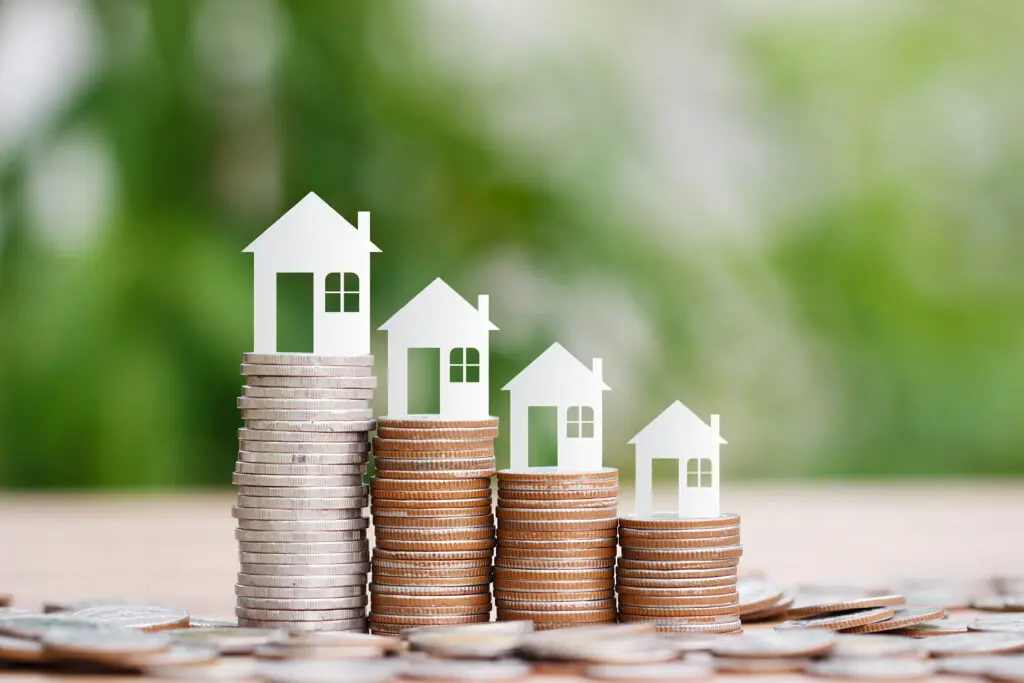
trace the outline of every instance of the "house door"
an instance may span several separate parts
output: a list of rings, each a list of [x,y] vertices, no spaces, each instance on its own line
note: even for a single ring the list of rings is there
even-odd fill
[[[441,365],[440,350],[436,348],[409,348],[408,353],[408,409],[411,414],[422,414],[435,415],[441,413]]]
[[[529,431],[528,448],[528,463],[529,467],[554,466],[558,465],[558,408],[551,406],[530,406],[528,410],[528,427]]]
[[[314,348],[314,277],[312,273],[278,273],[277,278],[277,350],[282,353],[311,353]]]

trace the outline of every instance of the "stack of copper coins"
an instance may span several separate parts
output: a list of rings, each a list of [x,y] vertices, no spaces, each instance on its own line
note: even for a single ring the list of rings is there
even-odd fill
[[[376,539],[372,567],[370,629],[377,634],[399,634],[403,629],[420,626],[461,624],[489,621],[492,607],[490,590],[494,541],[493,504],[491,480],[495,472],[493,441],[498,432],[498,419],[442,420],[432,417],[383,418],[378,420],[378,436],[374,441],[375,476],[371,480],[371,507]]]
[[[737,585],[737,571],[742,549],[740,542],[740,517],[731,513],[709,519],[682,519],[674,515],[655,515],[650,518],[621,517],[619,521],[619,534],[622,551],[618,566],[617,588],[619,604],[619,619],[623,622],[654,622],[659,630],[677,632],[731,633],[741,631]]]
[[[377,380],[372,376],[374,356],[327,356],[304,354],[245,354],[242,367],[247,383],[238,402],[244,421],[233,482],[238,486],[238,504],[232,512],[238,523],[240,571],[236,587],[236,613],[240,625],[277,628],[292,631],[333,630],[366,631],[366,586],[369,569],[368,520],[364,515],[368,490],[362,480],[369,457],[368,436],[375,426],[370,405]]]
[[[614,622],[616,617],[614,593],[614,566],[617,549],[617,514],[618,472],[610,468],[593,471],[561,471],[557,468],[532,468],[522,471],[504,470],[498,473],[498,539],[495,563],[495,598],[499,620],[532,620],[537,630]]]

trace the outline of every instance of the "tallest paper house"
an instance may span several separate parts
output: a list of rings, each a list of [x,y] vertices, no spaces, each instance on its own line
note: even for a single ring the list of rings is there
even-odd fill
[[[313,354],[335,356],[370,354],[370,255],[381,250],[370,241],[370,212],[358,212],[357,226],[352,225],[312,191],[274,223],[244,250],[254,254],[254,324],[256,353],[278,353],[277,293],[279,274],[298,274],[311,277],[313,308]]]

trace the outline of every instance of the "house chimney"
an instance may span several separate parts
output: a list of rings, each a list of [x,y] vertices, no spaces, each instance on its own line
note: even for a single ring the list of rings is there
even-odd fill
[[[716,414],[712,414],[710,418],[710,424],[711,430],[714,436],[719,437],[720,435],[720,415]]]
[[[603,362],[601,358],[594,358],[592,361],[592,371],[595,378],[598,382],[603,382]]]
[[[357,228],[360,234],[368,241],[370,241],[370,211],[358,211]]]
[[[489,322],[489,295],[478,295],[478,310],[484,321]]]

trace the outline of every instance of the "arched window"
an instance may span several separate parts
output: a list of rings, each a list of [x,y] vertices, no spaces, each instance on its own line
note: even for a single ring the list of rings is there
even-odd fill
[[[480,355],[478,349],[470,347],[471,348],[453,348],[450,353],[450,383],[480,383]]]
[[[360,279],[357,273],[346,272],[342,278],[342,273],[331,273],[327,275],[325,285],[325,311],[329,313],[337,313],[341,312],[350,313],[359,312]]]
[[[594,438],[594,433],[595,421],[593,408],[589,406],[572,406],[568,408],[566,421],[567,429],[566,438]]]
[[[713,470],[711,460],[707,458],[692,458],[687,461],[686,469],[687,483],[687,488],[699,488],[712,487]]]

